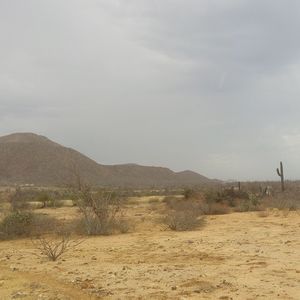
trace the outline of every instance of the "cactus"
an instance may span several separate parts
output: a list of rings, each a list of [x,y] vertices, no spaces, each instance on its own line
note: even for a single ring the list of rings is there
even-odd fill
[[[283,165],[281,161],[280,164],[280,171],[277,167],[277,173],[278,175],[281,179],[281,190],[284,191],[285,189],[284,184],[284,180]]]

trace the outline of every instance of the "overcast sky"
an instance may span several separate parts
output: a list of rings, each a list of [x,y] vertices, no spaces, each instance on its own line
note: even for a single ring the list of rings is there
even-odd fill
[[[300,0],[88,0],[0,0],[0,135],[16,132],[33,132],[44,135],[62,144],[77,149],[102,164],[134,163],[169,167],[176,171],[190,169],[212,178],[229,179],[279,179],[275,172],[280,160],[284,160],[287,178],[300,180]]]

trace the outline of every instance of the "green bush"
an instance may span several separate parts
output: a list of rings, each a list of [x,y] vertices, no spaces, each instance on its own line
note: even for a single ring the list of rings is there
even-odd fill
[[[13,212],[8,215],[4,218],[0,224],[0,237],[5,238],[3,239],[9,238],[13,238],[28,235],[31,231],[34,218],[33,214],[30,212],[24,212],[16,211],[18,212]]]
[[[46,234],[65,230],[65,225],[59,222],[55,218],[45,215],[41,214],[37,214],[27,211],[19,211],[15,212],[11,212],[7,215],[4,218],[0,223],[0,239],[12,239],[22,237],[29,237],[38,236],[41,234]]]

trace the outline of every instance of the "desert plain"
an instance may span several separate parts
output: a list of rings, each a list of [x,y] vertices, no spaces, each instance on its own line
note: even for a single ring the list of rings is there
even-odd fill
[[[295,300],[300,299],[300,216],[298,211],[285,212],[274,210],[270,210],[261,214],[257,212],[232,213],[223,215],[205,216],[205,223],[198,229],[192,231],[178,232],[170,230],[160,222],[160,211],[163,204],[158,196],[157,201],[145,197],[135,199],[126,206],[126,214],[135,224],[135,229],[124,234],[105,236],[85,237],[82,243],[73,249],[69,249],[59,260],[53,262],[42,256],[29,239],[19,239],[0,242],[0,299],[58,299],[62,300],[73,299],[219,299],[227,300],[232,299],[248,300],[261,299],[270,299]],[[42,213],[62,220],[77,217],[78,207],[43,208]]]

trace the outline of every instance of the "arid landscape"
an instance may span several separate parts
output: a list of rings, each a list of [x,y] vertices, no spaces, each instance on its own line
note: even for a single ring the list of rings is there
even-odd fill
[[[101,165],[76,151],[62,146],[42,136],[30,133],[17,133],[0,138],[0,229],[0,299],[43,299],[47,300],[112,299],[271,299],[300,299],[300,216],[299,181],[284,181],[283,163],[277,171],[282,182],[225,182],[210,179],[191,171],[175,172],[167,168],[140,166],[134,164],[107,166]]]
[[[129,198],[123,208],[124,214],[133,226],[127,233],[104,236],[77,237],[83,240],[78,246],[71,248],[57,261],[51,261],[40,253],[29,238],[6,240],[0,242],[0,265],[1,269],[0,280],[1,300],[12,299],[227,299],[299,299],[300,295],[300,215],[298,210],[289,210],[267,209],[263,211],[247,212],[236,212],[220,215],[206,215],[203,223],[192,231],[172,231],[160,220],[166,209],[165,197],[159,196]],[[71,221],[78,217],[78,207],[38,208],[33,211],[63,222]]]
[[[25,0],[0,0],[0,300],[149,300],[187,300],[191,299],[230,300],[300,300],[300,39],[300,1],[221,0],[129,0]]]

